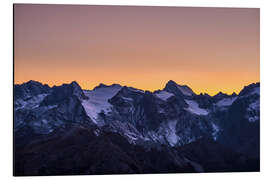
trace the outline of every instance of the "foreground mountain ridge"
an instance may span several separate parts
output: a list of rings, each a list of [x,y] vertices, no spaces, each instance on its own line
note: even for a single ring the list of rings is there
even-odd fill
[[[106,134],[115,133],[126,140],[129,145],[119,148],[123,150],[129,146],[142,147],[144,156],[149,149],[161,150],[168,149],[168,158],[176,158],[175,153],[169,153],[172,147],[183,153],[182,147],[206,139],[208,141],[202,141],[212,147],[216,143],[227,148],[234,153],[241,153],[251,163],[246,170],[254,166],[258,171],[258,165],[252,165],[259,160],[260,83],[254,83],[244,87],[238,95],[234,93],[230,95],[222,93],[212,96],[205,94],[195,94],[190,87],[179,85],[170,79],[164,89],[151,92],[117,84],[107,85],[101,84],[92,90],[82,90],[78,83],[74,81],[69,84],[50,87],[35,81],[31,81],[14,87],[14,119],[15,145],[19,149],[18,157],[25,156],[25,152],[34,147],[38,147],[39,142],[48,141],[48,138],[61,140],[63,136],[74,136],[74,128],[81,132],[85,128],[94,135],[92,139],[107,137]],[[186,172],[213,171],[211,168],[207,170],[203,167],[196,160],[190,161],[193,157],[183,157],[170,171],[175,172]],[[121,166],[115,173],[127,173],[130,171],[124,171]],[[239,167],[231,167],[230,171],[240,171]],[[144,165],[141,170],[133,171],[146,173]],[[19,167],[18,174],[25,174]],[[148,165],[154,165],[150,160]],[[128,158],[134,159],[131,154]],[[186,164],[180,166],[179,162]],[[157,166],[157,172],[161,167]],[[92,170],[92,174],[98,171]]]

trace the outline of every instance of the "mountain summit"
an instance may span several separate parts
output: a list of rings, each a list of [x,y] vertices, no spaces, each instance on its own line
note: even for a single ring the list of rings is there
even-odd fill
[[[164,90],[172,93],[176,95],[188,96],[192,96],[195,95],[195,94],[190,87],[189,87],[185,85],[179,85],[175,82],[171,80],[169,81],[168,81],[164,89]]]

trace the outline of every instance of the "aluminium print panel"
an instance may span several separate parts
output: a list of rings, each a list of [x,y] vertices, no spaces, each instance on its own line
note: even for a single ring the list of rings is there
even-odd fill
[[[19,4],[14,5],[14,176],[84,175],[119,174],[231,172],[253,172],[260,171],[260,109],[259,8],[221,8],[122,6]]]

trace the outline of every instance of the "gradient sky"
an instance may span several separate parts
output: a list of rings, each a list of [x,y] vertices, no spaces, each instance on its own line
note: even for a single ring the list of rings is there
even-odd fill
[[[14,65],[15,83],[21,83],[30,80],[36,80],[51,85],[58,85],[76,80],[84,89],[91,89],[101,83],[109,84],[116,83],[151,91],[163,88],[168,80],[173,80],[178,83],[190,86],[196,93],[205,92],[213,95],[221,91],[226,93],[239,92],[245,85],[260,81],[259,44],[259,9],[235,8],[194,8],[172,7],[104,6],[66,5],[30,5],[16,4],[14,8],[14,56]]]

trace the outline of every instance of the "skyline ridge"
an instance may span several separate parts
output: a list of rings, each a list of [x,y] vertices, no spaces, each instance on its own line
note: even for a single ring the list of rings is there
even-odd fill
[[[148,91],[152,93],[156,92],[157,91],[164,90],[167,84],[171,81],[175,83],[180,86],[185,87],[185,86],[189,88],[197,95],[203,94],[204,95],[208,95],[212,97],[213,97],[221,93],[222,94],[231,95],[235,95],[233,94],[239,95],[240,92],[246,87],[253,84],[260,84],[260,81],[254,82],[244,85],[240,91],[238,92],[233,91],[232,93],[228,93],[221,91],[218,92],[213,95],[210,94],[206,92],[202,92],[198,93],[194,91],[192,87],[186,84],[180,84],[173,80],[168,80],[164,87],[160,89],[150,90],[137,88],[136,86],[130,86],[117,83],[107,84],[102,82],[92,88],[88,88],[88,89],[82,87],[78,81],[74,80],[70,81],[69,83],[67,82],[61,84],[55,85],[57,84],[51,85],[47,84],[40,81],[31,79],[25,82],[19,83],[15,83],[14,81],[14,87],[15,85],[19,85],[26,84],[32,82],[37,82],[42,84],[43,85],[47,85],[51,88],[55,86],[61,86],[65,84],[70,84],[74,83],[74,82],[78,84],[82,90],[91,91],[92,91],[99,87],[100,86],[106,86],[111,87],[109,86],[119,85],[122,87],[129,87],[144,91]]]

